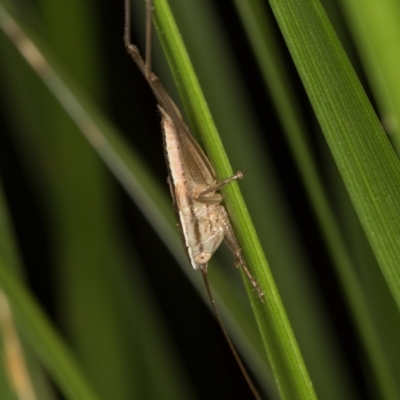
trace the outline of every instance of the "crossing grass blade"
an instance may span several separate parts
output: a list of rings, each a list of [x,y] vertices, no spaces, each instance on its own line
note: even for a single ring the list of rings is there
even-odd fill
[[[399,210],[398,206],[400,198],[400,163],[333,29],[320,3],[288,3],[284,5],[271,0],[271,5],[311,102],[326,139],[368,239],[396,302],[400,307],[400,248],[398,244],[400,239]]]

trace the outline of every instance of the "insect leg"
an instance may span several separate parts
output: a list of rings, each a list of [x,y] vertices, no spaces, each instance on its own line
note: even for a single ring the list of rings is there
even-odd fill
[[[244,175],[243,174],[240,170],[236,174],[221,181],[216,183],[216,184],[211,186],[199,194],[199,197],[203,196],[206,194],[211,193],[220,189],[228,184],[233,181],[238,179],[242,179]]]
[[[255,278],[250,271],[245,260],[241,249],[235,233],[228,216],[227,213],[224,218],[225,241],[230,250],[234,255],[236,259],[235,266],[241,266],[247,278],[253,287],[261,301],[264,302],[263,297],[263,292],[259,286]]]
[[[124,41],[126,49],[128,53],[137,65],[143,74],[148,78],[148,69],[149,65],[143,60],[137,47],[131,41],[131,7],[130,0],[125,0],[125,18],[124,37]],[[150,54],[146,54],[147,57]],[[151,18],[150,21],[151,23]],[[147,48],[146,51],[147,52]]]
[[[194,200],[199,203],[206,204],[210,204],[216,205],[220,204],[223,200],[222,194],[216,193],[212,196],[209,196],[195,197]]]

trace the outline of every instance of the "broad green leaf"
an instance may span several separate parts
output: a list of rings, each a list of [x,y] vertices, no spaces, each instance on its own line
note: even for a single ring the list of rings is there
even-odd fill
[[[333,30],[321,5],[317,2],[282,3],[272,0],[271,5],[293,58],[334,158],[375,255],[398,306],[400,306],[400,248],[398,244],[400,239],[399,211],[398,204],[400,197],[400,164]]]

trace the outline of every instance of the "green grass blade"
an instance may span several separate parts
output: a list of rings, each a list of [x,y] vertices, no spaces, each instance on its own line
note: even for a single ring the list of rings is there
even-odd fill
[[[271,0],[272,7],[323,131],[364,229],[396,302],[400,307],[400,249],[398,245],[400,238],[399,212],[398,203],[400,196],[400,164],[336,36],[320,4],[296,3],[281,4]]]
[[[307,398],[315,396],[308,375],[278,294],[272,277],[242,198],[236,185],[226,189],[227,206],[234,224],[237,228],[238,235],[249,263],[256,277],[265,291],[265,300],[268,307],[262,307],[260,302],[255,308],[258,320],[273,370],[275,374],[282,397],[287,398]],[[207,152],[215,167],[218,176],[231,176],[232,171],[201,91],[168,6],[165,1],[155,1],[156,26],[162,31],[161,40],[188,114],[195,129],[200,132]]]

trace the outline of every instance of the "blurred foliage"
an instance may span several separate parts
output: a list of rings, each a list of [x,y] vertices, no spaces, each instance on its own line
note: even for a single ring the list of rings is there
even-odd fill
[[[0,175],[4,196],[0,196],[0,285],[8,299],[37,399],[137,399],[252,398],[209,310],[201,280],[185,258],[176,230],[167,182],[157,106],[151,92],[123,48],[123,2],[0,0]],[[400,278],[398,202],[400,194],[398,153],[400,80],[399,69],[400,14],[396,0],[355,1],[290,2],[250,0],[219,2],[192,0],[168,0],[233,169],[248,171],[240,187],[317,395],[318,399],[400,399],[400,319],[398,313]],[[258,327],[238,273],[229,269],[233,258],[222,249],[209,266],[216,302],[232,336],[265,398],[278,399],[287,392],[275,384],[274,350],[272,339],[281,326],[268,326],[261,306],[253,301]],[[154,68],[177,103],[187,111],[187,121],[221,174],[226,173],[212,142],[198,125],[181,86],[176,89],[172,76],[179,81],[180,72],[171,74],[158,40],[154,41]],[[144,50],[144,0],[132,0],[132,41]],[[6,363],[0,365],[0,399],[19,399],[10,384]],[[235,200],[228,188],[227,207],[236,212]],[[286,369],[289,382],[299,372]],[[237,232],[247,247],[245,229]],[[276,304],[264,304],[271,311]]]

